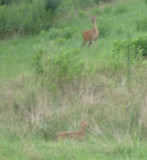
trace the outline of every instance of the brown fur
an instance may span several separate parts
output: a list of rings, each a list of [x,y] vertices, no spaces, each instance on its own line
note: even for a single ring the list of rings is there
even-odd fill
[[[91,17],[93,16],[89,16],[90,20],[91,19],[93,26],[93,28],[89,30],[86,30],[83,34],[83,41],[84,41],[82,46],[84,46],[88,40],[89,42],[89,48],[91,44],[92,46],[93,41],[96,41],[99,37],[99,31],[96,25],[96,19],[98,15],[94,15],[96,16]]]
[[[78,131],[69,131],[59,132],[57,135],[57,140],[65,138],[80,139],[84,137],[87,131],[87,128],[89,128],[89,126],[87,122],[85,121],[83,122],[82,123],[82,128]]]

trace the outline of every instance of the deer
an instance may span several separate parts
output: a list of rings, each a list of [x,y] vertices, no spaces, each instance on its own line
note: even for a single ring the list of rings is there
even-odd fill
[[[77,140],[82,138],[86,135],[87,131],[87,130],[89,127],[88,123],[85,121],[81,122],[81,124],[82,126],[80,130],[76,131],[67,131],[59,132],[57,135],[56,140],[65,139],[65,138],[69,138]]]
[[[96,16],[87,16],[91,19],[93,27],[94,28],[84,31],[83,34],[83,43],[82,47],[87,43],[85,42],[89,41],[89,48],[92,44],[94,40],[95,42],[99,37],[99,31],[96,24],[96,19],[98,16],[98,14],[94,15]]]

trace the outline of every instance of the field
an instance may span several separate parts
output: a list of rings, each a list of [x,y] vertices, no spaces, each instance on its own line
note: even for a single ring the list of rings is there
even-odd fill
[[[43,30],[36,34],[7,36],[0,41],[0,159],[4,160],[96,160],[102,159],[103,160],[145,160],[147,156],[147,62],[147,46],[147,2],[144,0],[122,0],[106,3],[101,3],[88,7],[84,10],[80,8],[76,10],[72,8],[65,14],[54,16],[53,20],[56,25],[48,30]],[[77,141],[69,139],[58,141],[54,141],[58,132],[66,130],[76,130],[80,128],[80,121],[85,120],[89,123],[90,127],[85,138]],[[97,23],[100,33],[100,38],[89,49],[88,44],[82,48],[83,41],[82,36],[83,31],[90,29],[92,25],[88,15],[94,15],[98,13]]]

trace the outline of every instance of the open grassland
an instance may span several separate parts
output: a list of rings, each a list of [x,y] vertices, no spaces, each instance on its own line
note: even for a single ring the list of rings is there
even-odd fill
[[[55,21],[60,21],[56,28],[52,28],[48,31],[42,31],[37,35],[19,38],[17,37],[0,41],[0,159],[5,160],[24,160],[70,160],[74,159],[79,160],[108,160],[145,160],[147,156],[147,141],[146,143],[147,128],[147,59],[141,55],[146,53],[146,46],[143,48],[134,48],[137,41],[142,42],[142,37],[147,40],[147,4],[145,0],[131,0],[129,1],[122,1],[115,3],[106,3],[88,8],[85,10],[78,9],[78,10],[71,9],[65,17],[56,16]],[[85,120],[89,122],[90,128],[85,138],[79,141],[68,140],[57,142],[54,141],[56,135],[59,131],[68,130],[75,130],[80,128],[80,120]],[[97,25],[100,31],[100,38],[88,49],[88,44],[82,49],[82,32],[87,29],[91,28],[91,23],[87,15],[89,14],[99,14],[97,21]]]

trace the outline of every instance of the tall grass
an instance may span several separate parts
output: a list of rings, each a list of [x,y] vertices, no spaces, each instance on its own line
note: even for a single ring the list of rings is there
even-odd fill
[[[146,118],[147,112],[146,108],[147,102],[147,77],[146,73],[147,63],[145,57],[141,56],[146,52],[146,31],[137,30],[136,25],[136,15],[145,16],[146,10],[145,2],[135,1],[121,2],[112,6],[104,3],[101,8],[90,9],[87,11],[81,11],[74,13],[72,18],[66,22],[62,20],[59,26],[55,27],[48,31],[41,31],[39,35],[25,38],[22,39],[18,38],[10,40],[1,41],[0,52],[0,59],[2,60],[0,64],[0,115],[0,128],[1,132],[0,149],[0,158],[15,159],[88,159],[146,159]],[[89,48],[86,46],[81,50],[82,40],[82,32],[91,27],[91,23],[86,15],[91,13],[100,12],[97,23],[101,35],[100,39]],[[85,138],[80,141],[67,140],[59,142],[54,142],[57,132],[65,130],[75,130],[79,128],[81,119],[89,122],[90,128]]]

